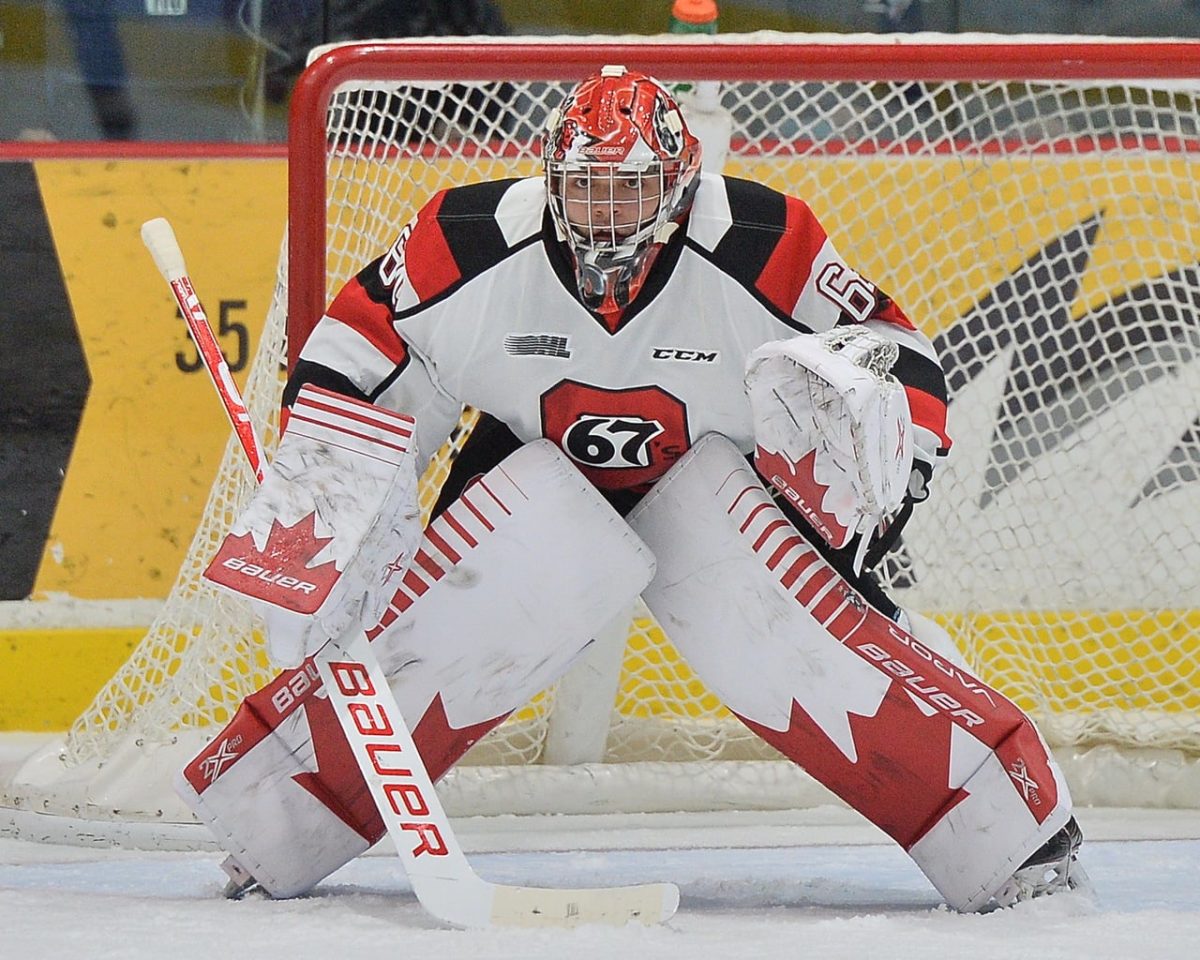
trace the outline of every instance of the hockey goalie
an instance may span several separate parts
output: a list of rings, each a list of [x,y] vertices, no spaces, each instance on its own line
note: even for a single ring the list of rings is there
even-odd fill
[[[608,65],[576,86],[549,118],[543,140],[544,176],[448,188],[430,199],[385,253],[346,283],[307,342],[285,390],[286,431],[265,482],[222,546],[207,575],[264,610],[271,656],[285,668],[180,775],[179,790],[228,851],[234,892],[255,884],[276,898],[299,895],[382,837],[382,824],[317,681],[312,658],[331,637],[368,636],[432,778],[441,776],[484,734],[561,674],[640,593],[690,666],[741,721],[901,844],[952,908],[971,912],[1081,885],[1078,831],[1064,779],[1034,725],[1015,705],[972,675],[942,631],[892,602],[872,573],[930,489],[938,463],[948,452],[946,383],[930,342],[889,297],[845,262],[806,203],[753,182],[700,172],[700,148],[671,94],[652,77]],[[426,529],[416,517],[417,476],[457,423],[464,404],[484,412],[454,463]]]

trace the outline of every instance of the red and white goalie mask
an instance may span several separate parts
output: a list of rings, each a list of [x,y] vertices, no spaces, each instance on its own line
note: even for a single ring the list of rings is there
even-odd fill
[[[690,210],[700,170],[700,143],[687,127],[677,103],[656,79],[620,66],[605,66],[599,73],[582,81],[550,116],[542,145],[550,211],[559,237],[571,250],[580,295],[586,307],[604,313],[624,308],[637,296],[657,255]]]

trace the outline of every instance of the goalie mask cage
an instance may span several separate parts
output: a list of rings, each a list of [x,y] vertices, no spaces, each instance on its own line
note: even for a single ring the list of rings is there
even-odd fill
[[[1078,803],[1200,806],[1200,491],[1200,43],[893,35],[821,37],[776,35],[621,40],[379,42],[328,48],[315,57],[294,93],[290,136],[289,229],[276,295],[246,392],[269,450],[275,442],[281,374],[341,283],[390,245],[419,206],[441,188],[478,180],[540,174],[538,137],[549,110],[575,81],[607,62],[643,69],[674,87],[705,142],[706,164],[799,196],[812,206],[847,260],[891,294],[934,341],[949,379],[952,454],[881,573],[899,603],[938,620],[957,640],[975,671],[1030,712],[1062,761]],[[732,719],[690,671],[643,609],[635,616],[611,690],[545,691],[479,744],[442,785],[451,813],[596,810],[608,803],[638,810],[805,805],[830,799]],[[271,674],[256,627],[241,604],[214,591],[199,575],[254,484],[232,439],[197,534],[172,592],[146,639],[63,740],[27,761],[2,795],[11,810],[148,825],[156,838],[190,818],[169,790],[170,777]],[[587,772],[547,761],[547,744],[566,715],[577,728],[581,720],[603,731]],[[714,99],[732,122],[714,144],[708,130],[722,130]],[[469,411],[453,442],[470,430]]]

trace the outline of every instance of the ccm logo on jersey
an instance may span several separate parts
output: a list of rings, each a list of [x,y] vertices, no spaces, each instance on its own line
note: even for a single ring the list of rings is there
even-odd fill
[[[713,363],[719,363],[719,351],[704,351],[691,349],[654,347],[651,353],[652,359],[661,360],[688,361],[694,362]]]
[[[235,557],[222,560],[222,566],[249,577],[290,590],[311,594],[317,589],[316,585],[265,567]]]

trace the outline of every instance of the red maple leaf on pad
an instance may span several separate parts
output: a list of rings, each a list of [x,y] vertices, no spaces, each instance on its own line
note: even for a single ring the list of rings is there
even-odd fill
[[[897,683],[891,684],[875,716],[848,715],[858,760],[851,762],[798,703],[793,701],[791,721],[787,731],[776,731],[739,716],[748,727],[790,759],[794,757],[811,776],[847,802],[907,850],[931,829],[943,815],[967,797],[966,791],[949,787],[951,720],[943,714],[926,715]]]
[[[252,534],[228,535],[203,575],[206,579],[239,593],[299,613],[313,613],[318,609],[341,574],[332,560],[311,568],[309,563],[333,538],[317,536],[315,532],[315,513],[310,513],[289,527],[274,519],[263,550],[257,549]]]
[[[384,835],[386,828],[328,699],[311,695],[306,702],[317,770],[293,775],[293,780],[323,803],[348,826],[373,845]],[[507,717],[507,713],[482,723],[454,729],[449,723],[440,693],[437,693],[419,723],[411,731],[426,770],[435,782],[480,739]],[[389,760],[404,763],[389,752]]]

